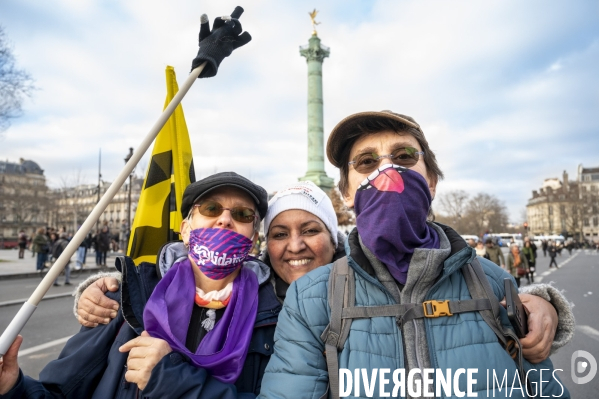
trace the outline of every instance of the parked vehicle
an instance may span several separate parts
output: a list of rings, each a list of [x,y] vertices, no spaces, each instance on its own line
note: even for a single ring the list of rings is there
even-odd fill
[[[475,235],[469,235],[465,234],[467,235],[461,235],[462,238],[466,241],[470,240],[468,239],[473,239],[475,242],[476,244],[479,240],[479,237]]]
[[[523,239],[521,234],[501,233],[497,234],[488,234],[488,237],[492,237],[496,244],[502,247],[509,247],[512,241],[521,248],[524,244]]]
[[[0,236],[0,249],[13,249],[18,247],[18,239],[15,237],[8,237],[6,238],[2,236]]]

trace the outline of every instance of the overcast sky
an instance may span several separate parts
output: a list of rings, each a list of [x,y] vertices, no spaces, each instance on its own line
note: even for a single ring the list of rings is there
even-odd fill
[[[198,80],[182,103],[191,137],[197,178],[219,171],[234,170],[273,191],[305,174],[307,161],[307,66],[298,49],[310,39],[311,29],[308,11],[318,8],[318,34],[332,52],[323,67],[325,139],[336,123],[349,114],[361,111],[389,109],[412,116],[420,123],[446,177],[437,190],[441,193],[454,189],[495,194],[506,203],[513,221],[519,221],[532,190],[539,188],[545,178],[560,177],[565,169],[574,179],[578,164],[599,167],[599,1],[402,1],[346,0],[309,2],[265,0],[241,1],[151,1],[5,0],[0,3],[0,22],[13,45],[18,64],[33,76],[39,89],[24,106],[24,113],[0,138],[0,159],[18,163],[19,158],[32,159],[42,167],[51,188],[80,171],[89,184],[97,180],[98,151],[102,149],[102,178],[111,182],[121,170],[129,147],[137,147],[161,112],[166,94],[164,72],[166,65],[174,66],[181,85],[196,54],[200,15],[205,12],[211,18],[230,13],[238,3],[246,10],[240,21],[254,39],[223,62],[216,78]],[[338,181],[338,171],[327,162],[326,172]],[[148,155],[140,163],[147,166]]]

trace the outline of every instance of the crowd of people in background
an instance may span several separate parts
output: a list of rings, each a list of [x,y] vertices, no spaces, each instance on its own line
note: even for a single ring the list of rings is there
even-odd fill
[[[66,225],[59,228],[49,227],[41,227],[31,236],[27,236],[24,230],[19,231],[18,239],[19,259],[25,259],[25,250],[30,249],[32,257],[36,257],[36,271],[41,272],[45,267],[49,267],[60,255],[64,250],[72,238],[74,233],[67,230]],[[125,246],[128,241],[128,234],[111,233],[108,225],[105,221],[95,233],[90,232],[81,243],[76,253],[76,260],[75,267],[80,270],[86,263],[87,254],[89,250],[93,250],[96,256],[95,261],[96,266],[102,267],[107,266],[106,260],[108,252],[117,252],[126,250]],[[65,272],[66,277],[65,284],[70,285],[69,277],[70,273],[70,265],[66,265]],[[54,285],[59,285],[56,281]]]
[[[468,244],[476,250],[477,255],[490,260],[502,268],[507,270],[515,279],[519,287],[522,278],[526,278],[527,284],[534,284],[534,279],[538,254],[538,247],[529,237],[525,237],[521,246],[517,244],[513,238],[508,243],[499,241],[496,237],[491,237],[486,234],[477,240],[471,238],[467,240]],[[591,242],[580,243],[576,240],[570,239],[564,242],[544,238],[541,242],[541,249],[544,257],[549,256],[550,260],[549,268],[559,268],[556,258],[562,255],[562,250],[566,249],[571,256],[573,249],[590,249],[599,250],[598,244]],[[508,247],[507,262],[501,248]]]

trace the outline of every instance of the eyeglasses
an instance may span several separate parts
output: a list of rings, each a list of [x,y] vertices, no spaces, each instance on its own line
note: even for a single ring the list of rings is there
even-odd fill
[[[412,147],[403,147],[395,149],[390,155],[379,155],[375,153],[363,153],[355,156],[352,161],[348,162],[348,165],[352,165],[357,172],[365,174],[370,173],[377,169],[383,158],[387,158],[397,165],[408,168],[413,167],[419,160],[419,156],[424,154],[424,151],[418,151]]]
[[[257,216],[254,210],[250,208],[246,207],[241,207],[225,208],[219,203],[215,201],[206,201],[200,204],[194,204],[194,207],[197,207],[200,214],[207,217],[217,217],[221,215],[224,210],[229,210],[233,219],[238,222],[245,223],[252,223]]]

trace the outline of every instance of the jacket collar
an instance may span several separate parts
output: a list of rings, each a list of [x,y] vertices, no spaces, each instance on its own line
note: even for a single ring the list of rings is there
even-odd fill
[[[465,263],[471,262],[476,255],[475,250],[469,247],[463,238],[452,228],[443,224],[435,222],[436,227],[440,228],[447,237],[450,245],[450,253],[444,264],[443,274],[450,274],[454,272]],[[347,256],[361,269],[370,276],[375,277],[376,275],[372,266],[360,245],[357,228],[354,228],[345,241],[345,248]]]

